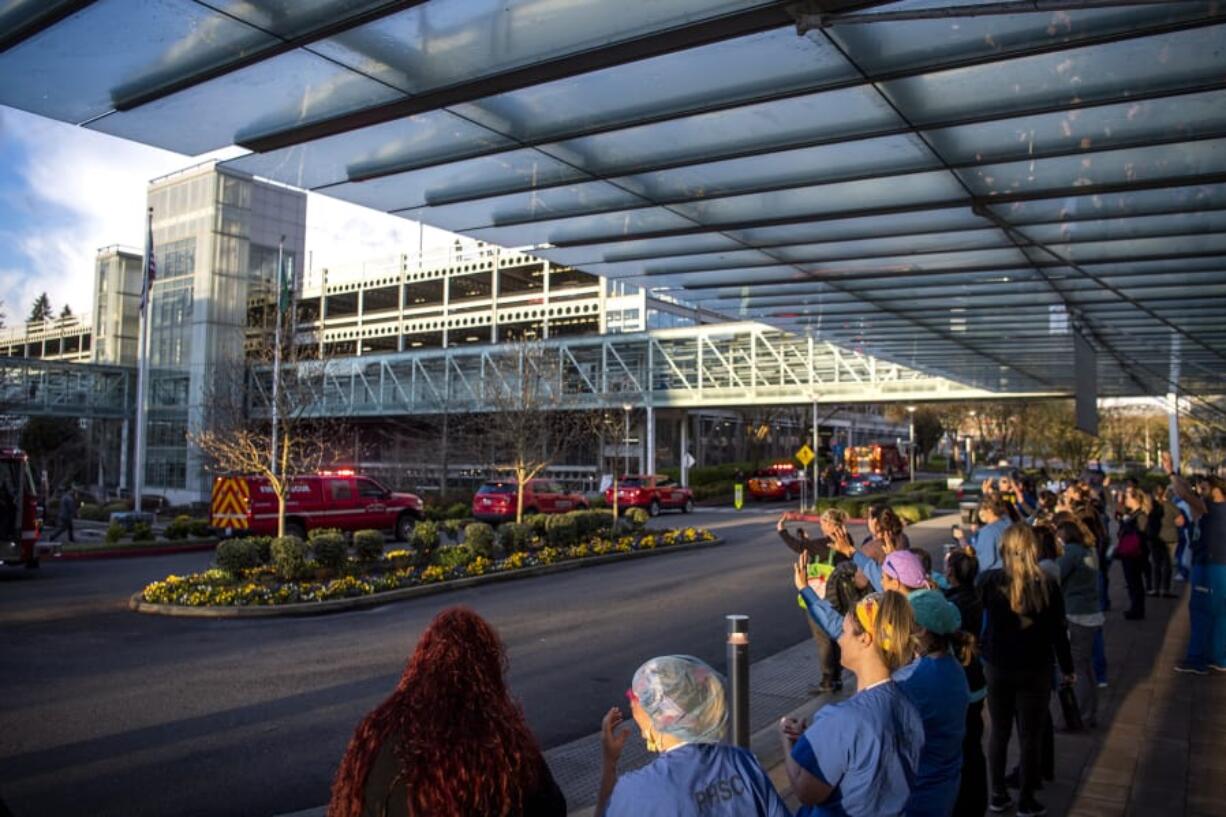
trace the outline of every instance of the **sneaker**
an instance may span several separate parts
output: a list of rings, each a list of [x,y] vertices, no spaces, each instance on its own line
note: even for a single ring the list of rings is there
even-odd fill
[[[1025,799],[1020,802],[1016,813],[1018,817],[1044,817],[1047,813],[1046,807],[1038,801],[1032,798]]]
[[[1185,661],[1181,661],[1174,666],[1174,671],[1181,673],[1199,675],[1203,676],[1208,675],[1208,669],[1191,664]]]
[[[989,810],[994,813],[1002,813],[1012,808],[1013,804],[1012,798],[1007,794],[996,794],[991,797],[989,805]]]

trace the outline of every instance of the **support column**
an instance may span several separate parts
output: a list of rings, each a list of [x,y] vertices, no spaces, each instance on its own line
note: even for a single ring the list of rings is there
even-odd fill
[[[683,488],[689,486],[689,419],[688,412],[683,409],[681,417],[680,424],[679,447],[680,483]]]
[[[643,474],[656,474],[655,452],[656,420],[654,407],[649,403],[645,409],[645,422],[643,470]]]
[[[127,490],[128,486],[128,459],[129,437],[129,428],[130,422],[126,417],[122,422],[121,430],[119,476],[118,488]]]
[[[1170,376],[1171,390],[1167,396],[1169,447],[1173,468],[1178,471],[1181,467],[1179,423],[1178,387],[1181,371],[1181,343],[1179,335],[1173,335],[1171,339],[1170,360]]]

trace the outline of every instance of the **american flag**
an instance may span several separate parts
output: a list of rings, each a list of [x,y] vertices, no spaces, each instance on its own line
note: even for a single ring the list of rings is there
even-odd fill
[[[152,213],[150,213],[147,241],[146,268],[142,288],[139,309],[143,317],[149,298],[150,291],[156,276],[156,262],[153,247],[152,222]]]

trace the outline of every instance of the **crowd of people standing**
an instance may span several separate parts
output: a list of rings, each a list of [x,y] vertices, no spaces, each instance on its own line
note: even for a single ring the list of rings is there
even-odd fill
[[[836,509],[814,517],[785,514],[776,527],[792,553],[791,581],[814,637],[822,670],[815,694],[837,693],[847,670],[854,676],[854,694],[825,703],[808,722],[784,717],[777,726],[788,781],[805,817],[944,817],[1013,812],[1022,817],[1047,814],[1037,795],[1053,774],[1053,693],[1064,729],[1095,728],[1099,690],[1107,685],[1105,648],[1110,568],[1118,560],[1129,592],[1125,620],[1144,619],[1146,598],[1169,596],[1175,581],[1190,582],[1191,642],[1179,672],[1226,672],[1226,483],[1214,476],[1191,484],[1173,473],[1168,487],[1151,494],[1131,480],[1117,486],[1077,481],[1054,490],[1040,490],[1023,478],[984,484],[977,525],[946,547],[943,570],[933,571],[929,554],[912,547],[895,512],[883,504],[869,509],[867,539],[853,543],[846,517]],[[338,771],[329,812],[334,817],[377,815],[564,815],[567,806],[523,714],[506,686],[506,650],[492,627],[470,610],[455,607],[438,615],[422,637],[396,690],[358,728]],[[643,662],[630,679],[628,714],[612,706],[601,721],[600,787],[595,815],[788,815],[788,808],[752,752],[725,743],[729,717],[723,680],[715,669],[689,655],[668,655]],[[632,721],[654,759],[645,767],[619,775],[618,766]],[[1018,766],[1007,770],[1010,744],[1016,733]],[[820,536],[788,524],[816,520]]]

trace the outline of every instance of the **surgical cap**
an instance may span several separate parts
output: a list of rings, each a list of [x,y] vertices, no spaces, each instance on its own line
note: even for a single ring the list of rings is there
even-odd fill
[[[917,623],[923,629],[939,635],[948,635],[961,628],[961,614],[958,608],[944,597],[940,592],[932,590],[920,590],[910,593],[908,597]]]
[[[885,559],[882,566],[883,573],[899,581],[907,588],[914,589],[926,587],[927,575],[919,558],[914,552],[907,550],[901,550],[890,553]]]
[[[723,680],[717,672],[704,662],[691,656],[675,655],[654,658],[646,662],[635,672],[632,683],[632,692],[656,730],[686,742],[701,743],[717,743],[723,740],[727,722],[727,712]]]

